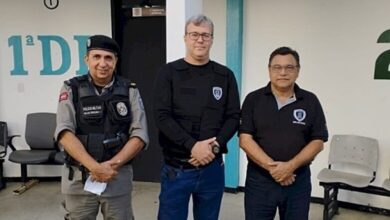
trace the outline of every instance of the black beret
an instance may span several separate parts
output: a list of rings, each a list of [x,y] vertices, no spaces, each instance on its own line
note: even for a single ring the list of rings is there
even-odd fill
[[[103,35],[94,35],[89,38],[87,42],[87,51],[89,51],[94,49],[98,49],[105,50],[111,52],[112,52],[117,55],[119,55],[120,49],[119,50],[119,45],[111,38],[107,36]]]

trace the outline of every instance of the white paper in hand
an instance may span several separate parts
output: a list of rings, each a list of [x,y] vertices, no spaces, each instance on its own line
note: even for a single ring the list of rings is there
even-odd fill
[[[84,190],[95,194],[100,195],[105,191],[107,185],[108,184],[104,182],[92,181],[91,176],[89,176],[85,183],[84,188]]]

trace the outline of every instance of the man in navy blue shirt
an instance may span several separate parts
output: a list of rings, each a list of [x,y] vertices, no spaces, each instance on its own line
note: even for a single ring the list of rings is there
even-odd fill
[[[241,115],[241,123],[239,131],[240,146],[246,153],[248,157],[248,164],[245,191],[245,212],[246,220],[263,219],[273,220],[278,207],[280,219],[308,219],[311,190],[310,170],[309,165],[315,157],[323,148],[323,143],[328,140],[328,134],[325,117],[320,102],[313,93],[301,89],[295,82],[299,74],[300,66],[298,53],[290,48],[286,47],[281,47],[272,52],[269,59],[269,72],[270,82],[266,86],[248,94],[243,104]]]

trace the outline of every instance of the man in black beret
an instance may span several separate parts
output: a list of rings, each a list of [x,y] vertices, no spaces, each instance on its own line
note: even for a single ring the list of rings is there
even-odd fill
[[[118,44],[112,39],[111,38],[104,35],[95,35],[91,37],[90,37],[87,42],[87,51],[90,51],[95,49],[102,50],[103,50],[114,53],[117,58],[120,50]]]
[[[89,70],[87,75],[78,76],[66,81],[61,89],[57,113],[57,125],[54,138],[63,146],[66,156],[66,163],[63,168],[62,177],[62,192],[65,196],[64,207],[67,212],[64,219],[95,219],[99,211],[99,205],[105,219],[117,219],[130,220],[134,219],[131,202],[131,194],[133,173],[131,163],[132,158],[147,145],[148,141],[146,116],[139,92],[134,83],[115,75],[114,71],[118,60],[119,48],[118,44],[111,38],[103,35],[96,35],[89,38],[87,42],[87,53],[84,58]]]

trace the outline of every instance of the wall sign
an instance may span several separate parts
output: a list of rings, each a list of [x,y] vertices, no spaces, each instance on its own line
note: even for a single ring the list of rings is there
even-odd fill
[[[374,79],[383,79],[390,80],[390,50],[388,50],[379,55],[379,56],[376,61],[375,68]],[[379,37],[377,41],[377,43],[390,43],[390,30],[386,30],[386,31],[382,33]]]
[[[53,10],[57,8],[59,4],[59,0],[43,0],[45,7],[51,10]]]
[[[76,44],[78,49],[78,68],[76,71],[76,75],[82,75],[87,73],[87,67],[83,59],[86,52],[86,48],[85,46],[89,36],[83,35],[77,35],[73,36],[73,40],[67,40],[63,37],[58,35],[37,35],[39,36],[28,35],[24,36],[20,35],[13,35],[8,38],[8,45],[12,52],[13,56],[13,69],[10,70],[10,75],[28,75],[29,73],[28,69],[26,69],[24,62],[27,59],[37,59],[37,57],[25,57],[24,51],[33,47],[40,47],[42,56],[41,68],[40,75],[60,75],[65,73],[69,70],[72,61],[70,57],[77,57],[71,55],[70,44]],[[59,67],[54,68],[52,64],[52,53],[61,54]],[[55,46],[57,50],[53,52],[53,47]]]

